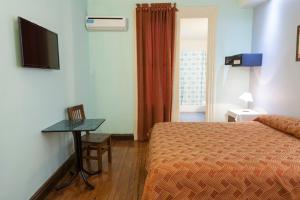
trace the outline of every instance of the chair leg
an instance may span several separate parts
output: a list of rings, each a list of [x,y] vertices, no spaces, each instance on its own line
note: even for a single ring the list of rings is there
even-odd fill
[[[86,154],[88,158],[91,154],[91,151],[88,145],[86,148]],[[86,166],[87,164],[88,169],[91,169],[91,160],[89,159],[84,160],[86,161]]]
[[[99,173],[102,172],[102,149],[101,145],[98,145],[97,155],[98,159],[98,169]]]
[[[87,156],[90,156],[91,152],[90,148],[89,147],[88,145],[87,148]]]
[[[111,137],[109,137],[108,141],[107,139],[108,151],[108,160],[110,164],[112,159],[111,145]]]

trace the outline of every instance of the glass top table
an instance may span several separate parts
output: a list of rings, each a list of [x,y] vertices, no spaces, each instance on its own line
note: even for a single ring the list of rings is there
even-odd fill
[[[86,119],[82,120],[78,120],[76,121],[68,120],[63,120],[41,131],[44,133],[71,132],[72,132],[74,141],[75,152],[76,158],[76,172],[71,174],[73,174],[73,175],[70,180],[65,183],[55,188],[58,190],[62,189],[70,185],[77,176],[79,174],[89,189],[94,189],[94,186],[92,185],[88,182],[86,174],[90,175],[94,175],[98,173],[92,172],[90,172],[84,169],[83,164],[82,157],[82,153],[81,132],[84,131],[94,131],[104,123],[105,119]]]
[[[73,121],[69,120],[63,120],[41,131],[44,133],[51,132],[64,132],[83,131],[94,131],[101,126],[102,123],[104,123],[105,119],[86,119],[84,120]]]

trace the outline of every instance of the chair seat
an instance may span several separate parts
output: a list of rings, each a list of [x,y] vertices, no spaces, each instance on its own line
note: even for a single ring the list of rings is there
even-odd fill
[[[107,141],[111,136],[111,134],[94,133],[91,133],[84,135],[81,137],[81,141],[84,143],[101,144]]]

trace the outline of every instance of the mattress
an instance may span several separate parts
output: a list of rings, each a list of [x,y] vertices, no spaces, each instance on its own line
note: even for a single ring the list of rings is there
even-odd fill
[[[148,200],[174,199],[179,200],[206,199],[222,199],[226,200],[237,199],[300,199],[300,143],[299,139],[292,135],[276,129],[257,121],[234,123],[160,123],[155,125],[152,131],[149,146],[149,152],[147,166],[148,175],[146,179],[142,200]]]

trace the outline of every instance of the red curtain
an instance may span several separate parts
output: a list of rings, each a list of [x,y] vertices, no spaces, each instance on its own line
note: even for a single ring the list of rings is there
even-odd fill
[[[171,3],[163,3],[159,4],[145,4],[137,5],[136,11],[137,27],[137,64],[138,86],[138,140],[143,141],[148,140],[148,133],[155,123],[160,122],[167,122],[171,121],[172,101],[173,80],[174,64],[175,38],[176,4],[172,5]]]

